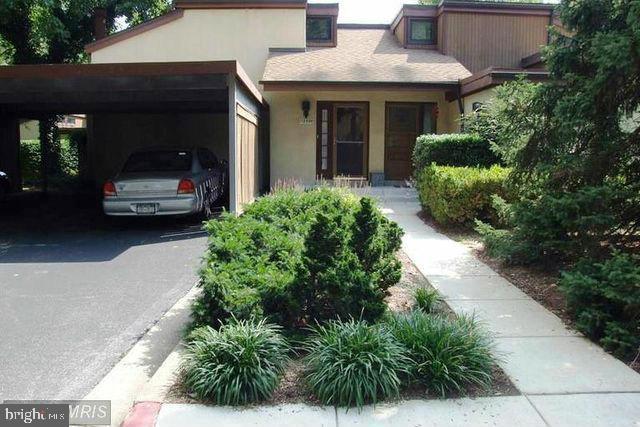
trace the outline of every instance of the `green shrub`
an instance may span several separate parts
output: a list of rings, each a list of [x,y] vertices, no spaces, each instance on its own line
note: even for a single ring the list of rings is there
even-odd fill
[[[361,407],[365,404],[398,395],[401,383],[400,376],[407,373],[410,360],[406,357],[404,348],[398,344],[389,331],[382,327],[368,324],[363,321],[350,320],[346,322],[332,321],[323,326],[318,326],[312,330],[313,334],[307,340],[304,346],[308,354],[305,358],[306,378],[312,391],[323,404],[329,405]]]
[[[491,205],[491,197],[496,194],[506,198],[505,182],[510,170],[495,165],[489,168],[453,167],[431,165],[419,172],[417,179],[417,190],[422,207],[428,213],[439,223],[443,224],[468,223],[476,218],[489,219],[494,215]]]
[[[306,238],[302,265],[297,280],[303,300],[300,305],[307,307],[309,320],[321,321],[338,317],[360,316],[368,320],[374,320],[380,317],[386,309],[385,298],[389,286],[398,282],[401,276],[401,265],[395,257],[395,253],[401,244],[399,227],[385,219],[375,207],[371,199],[363,198],[360,204],[360,209],[355,214],[355,218],[347,216],[338,209],[329,209],[329,213],[319,212],[316,217]]]
[[[269,398],[277,386],[288,360],[289,346],[280,333],[279,327],[264,322],[238,321],[234,320],[216,330],[208,326],[193,331],[184,356],[182,367],[185,387],[200,399],[209,400],[221,405],[241,405]]]
[[[435,313],[439,309],[441,304],[443,300],[439,293],[435,290],[430,288],[422,287],[415,290],[414,295],[415,300],[417,308],[421,310],[426,313]]]
[[[292,327],[351,315],[373,320],[381,316],[386,307],[384,301],[388,287],[400,281],[401,266],[394,256],[400,245],[402,233],[398,226],[384,218],[369,199],[365,198],[360,201],[349,193],[322,188],[304,192],[287,190],[260,199],[248,207],[240,218],[225,214],[220,220],[209,221],[206,226],[209,236],[209,244],[200,273],[200,284],[204,290],[193,306],[194,324],[216,326],[219,320],[233,316],[243,319],[266,316],[269,320],[288,327]]]
[[[20,146],[20,158],[22,178],[25,183],[30,184],[40,180],[41,161],[40,142],[37,140],[22,140]]]
[[[575,316],[577,328],[586,335],[600,342],[603,347],[617,356],[630,361],[637,353],[640,347],[640,257],[614,251],[611,257],[603,262],[598,262],[591,259],[581,259],[572,270],[563,273],[558,285],[566,297],[568,307]]]
[[[22,140],[20,146],[20,159],[22,176],[25,183],[30,184],[37,182],[41,179],[41,161],[40,140]],[[59,163],[51,166],[56,172],[55,176],[60,177],[72,177],[77,175],[78,171],[78,148],[67,139],[60,139],[60,148],[59,158],[51,160]]]
[[[420,171],[433,163],[443,166],[463,166],[486,167],[501,163],[499,158],[491,151],[489,142],[477,135],[473,134],[431,134],[418,137],[414,149],[413,157],[414,171]]]
[[[476,229],[482,235],[490,255],[496,256],[510,263],[523,264],[532,263],[540,260],[555,263],[573,261],[583,257],[600,257],[607,248],[602,242],[619,244],[623,247],[628,235],[633,235],[636,221],[640,214],[640,199],[638,186],[628,186],[618,182],[614,182],[599,186],[587,186],[575,191],[549,192],[535,197],[524,199],[501,209],[507,212],[500,214],[507,227],[502,230],[478,222]]]
[[[408,351],[408,355],[413,361],[410,372],[414,379],[430,391],[445,396],[450,393],[463,393],[468,386],[489,387],[492,381],[492,369],[495,363],[493,356],[491,355],[492,341],[488,335],[473,318],[462,316],[453,319],[443,316],[434,316],[417,310],[407,314],[393,314],[388,317],[387,322],[393,335]]]
[[[255,219],[249,216],[236,217],[232,215],[225,215],[218,220],[209,221],[205,226],[209,236],[208,248],[200,275],[200,284],[203,289],[201,296],[194,302],[192,313],[195,325],[217,325],[219,321],[235,316],[241,320],[266,315],[273,321],[285,325],[294,324],[300,314],[292,290],[301,256],[303,245],[302,238],[295,234],[287,233],[273,224]]]

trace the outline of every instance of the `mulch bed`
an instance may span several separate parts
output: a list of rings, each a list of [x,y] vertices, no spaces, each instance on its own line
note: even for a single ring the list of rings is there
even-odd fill
[[[266,401],[260,403],[260,405],[274,405],[286,403],[303,403],[313,405],[320,405],[320,403],[307,388],[304,379],[304,368],[301,358],[293,358],[272,397]],[[402,276],[400,282],[389,289],[390,294],[387,298],[387,304],[392,311],[399,312],[410,310],[414,304],[413,291],[420,287],[431,287],[430,283],[419,271],[404,252],[400,251],[398,257],[402,264]],[[449,398],[470,397],[509,396],[521,394],[500,367],[496,365],[493,370],[493,383],[490,389],[476,388],[470,388],[465,395],[448,396]],[[188,395],[182,384],[178,381],[171,390],[166,399],[167,403],[203,403]],[[414,386],[402,391],[397,401],[416,399],[438,399],[442,396],[426,393],[423,387]],[[442,312],[453,314],[449,307],[443,304]]]
[[[489,256],[485,250],[479,234],[473,230],[462,226],[446,227],[437,223],[427,214],[421,211],[418,215],[424,223],[450,238],[459,242],[470,248],[475,256],[533,299],[560,318],[568,329],[576,330],[575,323],[567,309],[565,297],[557,286],[560,274],[559,270],[550,268],[537,268],[533,266],[511,266]],[[627,365],[640,374],[640,353],[635,360]]]

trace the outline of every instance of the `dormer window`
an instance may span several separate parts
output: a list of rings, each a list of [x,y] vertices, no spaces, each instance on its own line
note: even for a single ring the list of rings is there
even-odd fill
[[[436,45],[436,24],[434,19],[413,18],[409,18],[408,33],[408,45]]]
[[[306,36],[307,42],[323,44],[331,44],[333,37],[333,18],[330,16],[311,16],[307,17],[306,26]]]
[[[306,42],[307,46],[316,47],[333,47],[337,46],[337,20],[340,6],[336,3],[319,3],[317,4],[307,4],[306,29]]]

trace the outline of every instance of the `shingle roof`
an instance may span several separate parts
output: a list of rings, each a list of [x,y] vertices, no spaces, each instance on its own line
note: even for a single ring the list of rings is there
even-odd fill
[[[374,82],[397,83],[453,83],[472,74],[454,58],[440,54],[437,50],[415,49],[404,49],[388,29],[370,28],[338,28],[338,47],[309,48],[303,52],[294,52],[272,51],[268,58],[262,82]]]

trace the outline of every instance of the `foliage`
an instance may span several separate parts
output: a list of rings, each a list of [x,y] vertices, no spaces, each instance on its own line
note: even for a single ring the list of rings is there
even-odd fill
[[[107,26],[110,31],[116,30],[116,18],[123,20],[127,26],[137,24],[165,13],[170,9],[170,3],[166,0],[32,0],[3,0],[0,4],[0,46],[3,50],[0,56],[7,58],[10,63],[19,64],[42,63],[82,62],[86,59],[83,46],[93,40],[93,10],[99,7],[105,8],[107,12]]]
[[[361,407],[365,404],[398,395],[401,383],[400,376],[407,373],[410,360],[406,357],[404,348],[399,345],[387,329],[361,321],[352,320],[346,321],[331,321],[324,325],[320,325],[312,329],[312,334],[303,345],[308,354],[305,358],[306,376],[310,388],[323,404],[329,405]]]
[[[282,191],[260,199],[248,207],[242,216],[225,215],[221,219],[208,222],[205,227],[209,235],[209,246],[200,275],[203,292],[193,306],[193,318],[196,325],[216,325],[219,320],[233,316],[244,319],[266,315],[273,322],[290,327],[350,315],[371,319],[379,318],[385,309],[384,301],[388,287],[400,280],[401,266],[394,256],[400,245],[401,232],[398,226],[385,219],[369,199],[364,198],[359,202],[350,193],[324,188],[304,192],[292,190]]]
[[[510,170],[499,166],[487,168],[455,167],[431,165],[419,172],[417,179],[417,189],[422,208],[441,224],[468,223],[476,218],[489,219],[493,214],[491,207],[491,197],[495,194],[505,197],[507,193],[504,184]]]
[[[441,305],[443,300],[438,291],[431,288],[421,287],[415,290],[414,294],[414,298],[418,309],[426,313],[433,313],[437,312]]]
[[[491,151],[490,146],[487,140],[476,134],[434,134],[430,135],[423,135],[418,138],[415,145],[413,156],[414,170],[419,171],[429,166],[433,163],[443,166],[481,166],[488,167],[500,163],[500,159]]]
[[[605,349],[626,360],[631,360],[640,348],[640,257],[618,252],[614,252],[610,258],[602,262],[587,258],[580,260],[572,270],[563,273],[559,286],[566,296],[568,307],[575,314],[577,328],[588,336],[600,342]]]
[[[185,387],[200,399],[209,400],[221,405],[241,405],[266,399],[271,396],[277,385],[288,360],[289,345],[280,333],[279,327],[264,322],[240,321],[233,320],[216,330],[208,326],[193,331],[186,349],[182,367]]]
[[[507,82],[495,88],[495,97],[484,104],[479,110],[463,116],[462,121],[465,131],[479,136],[480,139],[488,142],[492,151],[507,165],[513,165],[521,149],[525,146],[533,131],[543,125],[540,115],[532,114],[532,111],[539,111],[541,107],[538,95],[543,87],[539,84],[531,83],[522,76],[513,82]],[[521,119],[527,117],[526,121]]]
[[[203,292],[194,304],[192,316],[196,325],[216,325],[219,321],[234,316],[243,319],[268,315],[272,321],[282,324],[292,324],[300,312],[292,293],[296,270],[300,260],[303,244],[301,237],[295,234],[287,233],[275,225],[246,215],[238,217],[228,214],[219,219],[207,222],[205,228],[209,235],[209,245],[200,275]]]
[[[25,183],[31,184],[40,180],[41,176],[40,172],[41,168],[41,152],[39,140],[22,140],[20,147],[20,156],[22,176]],[[60,155],[55,170],[57,176],[64,177],[72,177],[76,175],[78,171],[78,155],[76,147],[67,139],[60,140]]]
[[[409,356],[412,360],[411,375],[420,384],[426,387],[428,391],[444,396],[454,392],[461,393],[469,386],[489,387],[492,380],[492,369],[495,363],[491,352],[493,344],[489,336],[472,317],[461,316],[453,318],[428,314],[419,310],[408,313],[390,315],[386,320],[393,335],[408,351]]]
[[[488,244],[513,262],[573,262],[581,257],[598,258],[611,247],[624,251],[637,251],[640,235],[638,228],[640,215],[640,128],[630,119],[640,111],[640,62],[634,59],[640,57],[640,5],[637,1],[578,0],[559,4],[559,12],[568,36],[555,32],[552,43],[543,53],[552,77],[551,81],[537,85],[518,81],[498,89],[495,102],[479,113],[478,128],[470,127],[492,141],[496,149],[513,169],[510,185],[519,196],[511,205],[510,226],[502,231],[480,224]]]
[[[585,186],[573,192],[547,192],[535,199],[524,199],[512,205],[503,206],[502,219],[508,228],[500,230],[495,229],[489,225],[477,222],[476,230],[482,235],[490,255],[503,259],[511,263],[531,263],[539,260],[568,261],[584,257],[598,257],[608,250],[601,242],[607,242],[614,244],[627,236],[621,232],[621,224],[631,224],[640,216],[640,187],[630,187],[618,181],[599,186]]]

